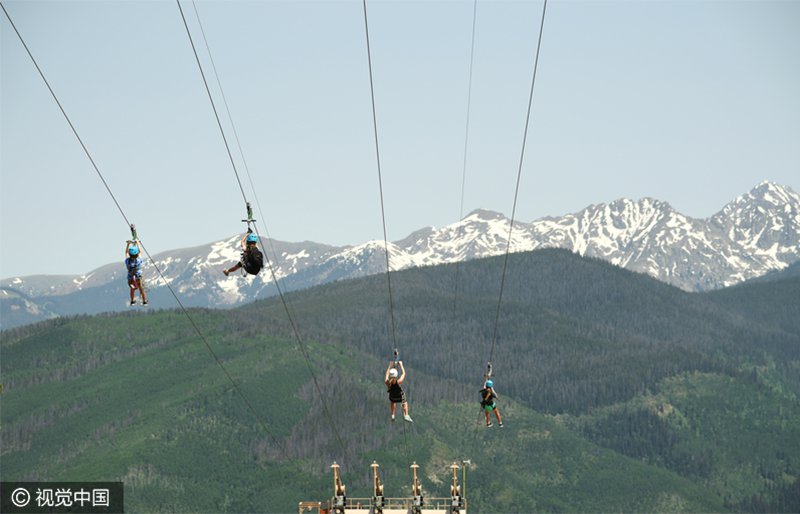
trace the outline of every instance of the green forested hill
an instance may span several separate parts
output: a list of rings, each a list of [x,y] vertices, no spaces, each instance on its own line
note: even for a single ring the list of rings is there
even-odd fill
[[[494,359],[497,386],[507,427],[487,429],[480,422],[476,394],[489,353],[502,261],[498,258],[462,263],[454,318],[454,265],[393,273],[398,345],[409,370],[408,389],[415,424],[390,423],[382,376],[392,348],[385,276],[341,282],[289,295],[290,303],[345,450],[340,448],[278,300],[262,301],[234,311],[192,310],[194,319],[267,426],[267,431],[249,411],[181,313],[165,311],[56,320],[2,334],[0,369],[5,389],[0,400],[2,479],[104,480],[121,478],[125,482],[127,511],[293,512],[298,501],[323,499],[331,495],[328,465],[340,461],[350,496],[369,496],[367,476],[372,459],[381,463],[388,496],[408,493],[411,460],[420,463],[428,497],[447,494],[447,466],[456,460],[472,460],[466,492],[473,512],[563,511],[797,511],[800,507],[800,405],[797,398],[800,357],[796,281],[749,285],[713,294],[688,294],[648,278],[559,250],[511,255]]]
[[[792,281],[742,288],[745,303],[734,309],[722,296],[690,294],[640,274],[628,272],[599,260],[582,258],[560,249],[511,255],[494,356],[495,369],[502,370],[500,388],[541,411],[552,413],[581,413],[587,409],[629,399],[669,376],[688,371],[739,373],[752,363],[779,362],[785,379],[795,376],[786,365],[800,358],[800,304],[796,299],[800,286]],[[415,368],[456,380],[479,380],[490,352],[503,257],[471,261],[461,265],[458,298],[453,314],[455,265],[415,269],[393,274],[398,345]],[[295,293],[291,298],[303,333],[316,340],[347,344],[380,357],[388,357],[392,347],[385,276],[375,276]],[[238,310],[241,324],[274,325],[289,333],[283,308],[278,300],[266,300]],[[783,306],[779,319],[765,319],[754,314],[765,304]],[[775,300],[775,289],[787,290]]]

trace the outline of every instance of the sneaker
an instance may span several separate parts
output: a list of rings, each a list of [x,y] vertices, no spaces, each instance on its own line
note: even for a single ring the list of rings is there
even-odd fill
[[[501,428],[505,427],[504,426],[502,422],[499,422],[499,427]]]
[[[413,422],[412,418],[408,415],[404,415],[404,420],[408,422]]]
[[[391,416],[391,421],[395,421],[395,416],[393,413]]]
[[[229,276],[229,271],[228,269],[224,269],[223,272],[225,276]]]
[[[142,305],[146,305],[144,306],[148,305],[149,302],[146,300],[145,299],[142,303],[144,304]]]
[[[136,301],[135,300],[131,300],[130,303],[131,307],[132,306],[136,304]]]
[[[493,424],[494,423],[490,422],[486,424],[487,428],[489,428],[493,426]]]

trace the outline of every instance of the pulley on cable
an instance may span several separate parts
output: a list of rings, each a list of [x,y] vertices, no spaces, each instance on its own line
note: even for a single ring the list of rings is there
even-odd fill
[[[135,292],[138,288],[143,305],[148,305],[142,273],[143,260],[140,255],[140,249],[141,243],[138,238],[135,225],[131,223],[130,227],[131,233],[131,239],[126,241],[125,258],[125,264],[127,271],[127,279],[130,295],[130,306],[136,305]]]
[[[243,270],[243,275],[247,274],[256,275],[260,272],[264,264],[264,258],[262,253],[258,248],[259,237],[254,233],[251,226],[255,221],[250,203],[246,201],[247,218],[242,220],[247,226],[247,230],[240,242],[241,252],[241,256],[239,262],[230,268],[223,269],[223,273],[227,276],[231,273],[241,269]]]
[[[249,201],[247,203],[246,201],[247,218],[241,221],[247,224],[247,229],[248,233],[251,233],[252,231],[251,227],[251,223],[255,223],[257,221],[252,217],[253,213],[251,205]]]

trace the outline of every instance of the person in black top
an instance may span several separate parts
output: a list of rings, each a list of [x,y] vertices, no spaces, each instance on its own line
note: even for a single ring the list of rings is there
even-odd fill
[[[404,415],[404,420],[408,422],[413,422],[408,412],[408,404],[406,400],[404,392],[401,386],[405,379],[406,373],[402,361],[398,362],[401,372],[398,378],[398,370],[392,365],[394,364],[391,360],[385,374],[385,382],[389,394],[391,409],[391,420],[395,421],[395,415],[396,403],[401,403]]]
[[[243,237],[240,243],[242,251],[240,261],[231,268],[222,270],[225,276],[226,276],[244,267],[246,272],[253,275],[257,275],[263,266],[263,256],[257,247],[258,241],[258,236],[248,229],[248,233]]]

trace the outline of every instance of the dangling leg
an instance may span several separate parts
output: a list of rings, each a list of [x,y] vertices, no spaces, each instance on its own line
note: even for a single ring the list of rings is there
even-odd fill
[[[395,419],[395,415],[396,403],[390,401],[391,411],[391,420],[394,421]]]
[[[143,281],[141,276],[140,276],[136,278],[136,283],[138,287],[142,301],[143,305],[147,305],[148,303],[143,285]]]
[[[408,404],[405,400],[403,403],[404,420],[408,422],[413,422],[412,418],[409,415],[408,408]]]
[[[134,305],[135,303],[135,297],[134,297],[136,286],[135,282],[133,278],[129,278],[128,281],[129,290],[130,294],[130,305]]]
[[[485,406],[484,410],[486,421],[486,426],[491,428],[492,424],[490,420],[490,413],[488,408],[486,407]]]
[[[223,272],[226,276],[238,270],[242,267],[242,263],[240,262],[235,265],[229,269],[224,269]]]
[[[495,415],[498,421],[499,427],[503,428],[503,424],[499,409],[496,407],[495,406],[494,411]],[[487,419],[488,417],[488,412],[487,414]]]

